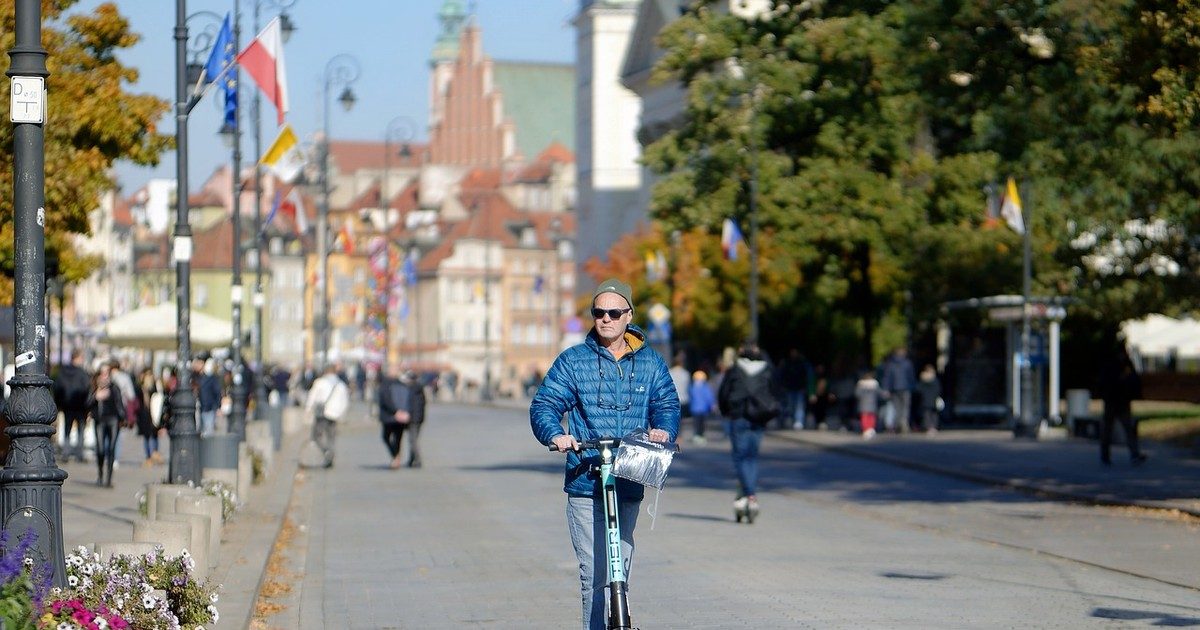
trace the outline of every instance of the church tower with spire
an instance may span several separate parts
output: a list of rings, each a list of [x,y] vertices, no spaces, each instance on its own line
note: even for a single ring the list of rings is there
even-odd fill
[[[445,95],[453,74],[453,67],[459,52],[459,44],[463,28],[470,15],[463,0],[444,0],[438,15],[441,29],[433,47],[429,62],[431,67],[430,112],[429,128],[433,128],[444,118]]]

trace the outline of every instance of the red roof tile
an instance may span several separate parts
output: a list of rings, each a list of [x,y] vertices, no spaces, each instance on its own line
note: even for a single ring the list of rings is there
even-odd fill
[[[349,173],[364,169],[374,169],[381,170],[387,166],[394,168],[416,167],[425,162],[429,146],[422,143],[408,142],[409,154],[406,158],[401,153],[404,143],[394,142],[389,145],[394,152],[389,163],[386,154],[389,144],[375,141],[360,141],[334,140],[330,142],[329,149],[333,163],[340,172]]]

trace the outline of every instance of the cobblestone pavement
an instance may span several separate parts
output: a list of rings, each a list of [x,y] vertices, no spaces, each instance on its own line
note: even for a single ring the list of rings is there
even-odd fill
[[[976,483],[772,437],[764,442],[762,517],[752,526],[734,524],[730,510],[734,490],[726,443],[716,439],[680,454],[652,520],[648,500],[639,521],[631,589],[633,620],[640,628],[994,628],[1139,627],[1200,625],[1200,587],[1192,569],[1200,558],[1195,520],[1052,502]],[[304,547],[292,555],[302,576],[293,608],[266,620],[276,628],[565,628],[578,626],[577,571],[565,528],[561,460],[533,441],[524,409],[433,405],[422,438],[424,468],[389,471],[377,424],[367,418],[341,426],[336,467],[302,472],[291,499]]]

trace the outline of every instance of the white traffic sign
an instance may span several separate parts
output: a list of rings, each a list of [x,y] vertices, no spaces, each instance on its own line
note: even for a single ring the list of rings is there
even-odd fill
[[[40,77],[14,76],[11,81],[10,102],[11,123],[32,123],[41,124],[45,122],[46,94],[44,78]]]

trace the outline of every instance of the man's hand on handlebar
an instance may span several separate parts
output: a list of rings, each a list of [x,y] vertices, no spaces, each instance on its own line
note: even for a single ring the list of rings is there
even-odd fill
[[[564,452],[579,450],[579,445],[576,439],[571,434],[562,434],[552,439],[552,443],[557,451]]]

